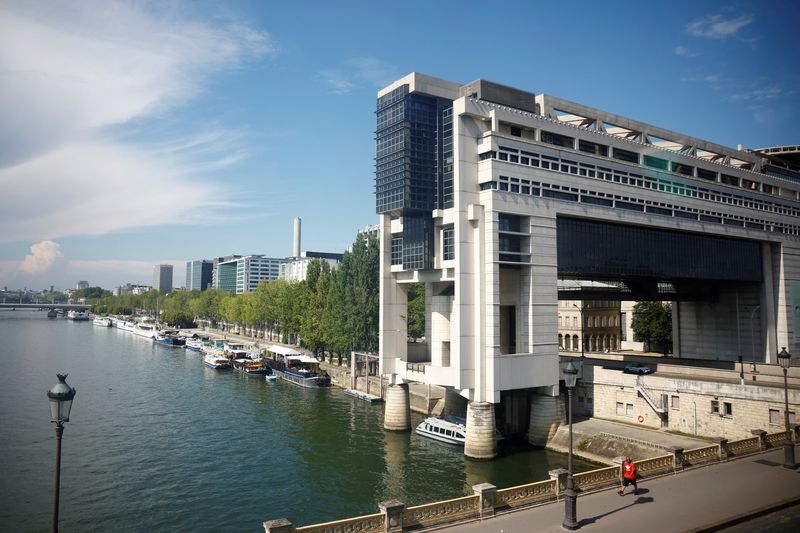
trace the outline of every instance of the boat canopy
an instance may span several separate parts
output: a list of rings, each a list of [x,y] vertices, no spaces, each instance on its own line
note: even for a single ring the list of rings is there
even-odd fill
[[[288,355],[284,357],[293,361],[298,361],[302,363],[318,363],[317,359],[313,357],[302,354],[296,355]]]
[[[291,348],[279,345],[271,345],[267,350],[274,353],[285,356],[292,356],[303,355],[302,352],[295,350]]]

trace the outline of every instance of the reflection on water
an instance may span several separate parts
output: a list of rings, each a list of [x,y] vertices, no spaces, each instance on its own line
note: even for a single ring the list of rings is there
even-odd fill
[[[377,512],[377,502],[394,497],[412,505],[470,494],[473,484],[487,482],[506,487],[547,478],[547,470],[564,466],[567,458],[518,443],[502,442],[500,457],[493,461],[465,460],[462,448],[422,438],[412,432],[385,432],[382,427],[383,408],[345,396],[339,389],[307,389],[233,372],[220,372],[205,367],[198,353],[154,345],[149,340],[117,330],[45,317],[45,313],[0,311],[0,403],[4,413],[0,436],[0,531],[46,531],[49,524],[55,439],[45,393],[56,381],[55,372],[69,372],[68,382],[78,390],[63,442],[61,526],[64,531],[95,531],[124,530],[260,531],[262,520],[285,517],[300,525]],[[414,426],[423,418],[413,414]]]

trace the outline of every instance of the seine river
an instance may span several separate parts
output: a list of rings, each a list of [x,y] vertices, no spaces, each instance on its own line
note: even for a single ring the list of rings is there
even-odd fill
[[[428,440],[411,433],[386,433],[382,428],[382,404],[370,405],[344,395],[340,389],[311,390],[230,372],[222,373],[204,367],[199,353],[153,345],[149,340],[115,329],[45,317],[45,312],[0,311],[0,531],[48,531],[51,518],[55,438],[45,391],[57,382],[56,373],[68,372],[68,383],[77,389],[70,422],[65,425],[62,456],[60,527],[62,531],[262,531],[263,520],[286,517],[298,526],[377,512],[377,502],[395,497],[411,505],[470,494],[472,485],[486,481],[504,487],[546,479],[548,470],[565,466],[566,457],[520,444],[503,443],[500,458],[489,462],[466,460],[460,448]],[[422,419],[413,414],[413,425]]]

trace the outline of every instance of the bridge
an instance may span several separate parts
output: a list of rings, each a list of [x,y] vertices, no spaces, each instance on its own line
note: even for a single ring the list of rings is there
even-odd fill
[[[48,310],[52,309],[69,311],[70,310],[87,310],[91,308],[91,304],[50,303],[8,303],[4,302],[0,304],[0,309],[23,310]]]

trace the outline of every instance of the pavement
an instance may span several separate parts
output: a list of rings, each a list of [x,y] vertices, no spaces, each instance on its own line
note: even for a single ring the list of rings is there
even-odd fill
[[[639,484],[639,495],[635,496],[630,492],[621,497],[614,488],[578,496],[577,511],[580,530],[596,532],[612,531],[616,533],[636,530],[648,533],[700,531],[707,529],[720,532],[729,522],[740,522],[747,516],[764,514],[765,510],[793,501],[800,505],[800,471],[783,468],[783,448],[729,462],[701,467],[673,475],[641,480]],[[438,530],[462,533],[492,532],[503,533],[563,532],[564,502],[559,501],[524,510],[505,513],[489,519],[441,528]]]

